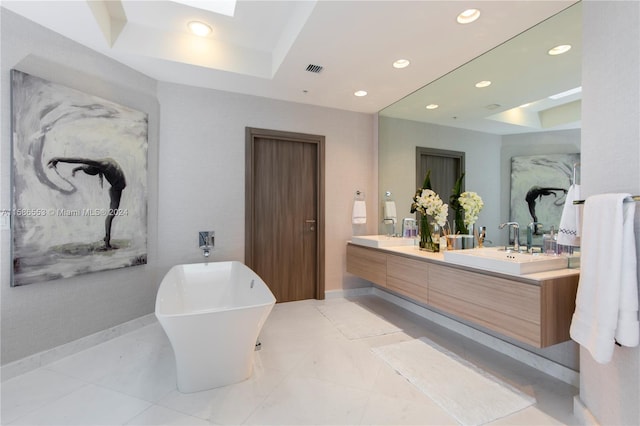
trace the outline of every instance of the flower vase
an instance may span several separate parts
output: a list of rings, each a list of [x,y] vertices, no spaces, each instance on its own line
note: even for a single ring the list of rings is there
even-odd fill
[[[464,211],[462,207],[459,208],[455,210],[454,226],[453,233],[456,234],[460,234],[464,235],[469,234],[469,230],[467,228],[464,223]]]
[[[467,230],[467,238],[465,238],[464,244],[464,248],[466,249],[470,249],[475,248],[476,244],[476,238],[474,234],[474,224],[469,224]]]
[[[428,216],[424,215],[420,219],[420,239],[419,244],[420,250],[434,252],[439,252],[439,239],[434,241],[434,240],[431,228],[429,224]]]

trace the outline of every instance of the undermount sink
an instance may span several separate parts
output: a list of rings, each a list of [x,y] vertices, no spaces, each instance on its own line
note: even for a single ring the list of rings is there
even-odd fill
[[[358,245],[377,248],[400,246],[412,246],[415,244],[414,239],[410,238],[394,237],[389,236],[385,235],[367,235],[363,236],[352,236],[351,242]]]
[[[507,251],[501,248],[474,248],[476,249],[444,251],[444,260],[451,263],[466,266],[497,272],[519,275],[534,273],[567,268],[568,262],[566,257],[558,256],[550,256],[539,254],[520,253]]]

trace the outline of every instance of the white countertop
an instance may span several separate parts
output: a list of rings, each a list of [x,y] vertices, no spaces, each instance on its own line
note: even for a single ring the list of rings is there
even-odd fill
[[[423,259],[449,265],[473,269],[484,272],[506,275],[529,280],[540,281],[571,276],[579,275],[580,270],[567,268],[519,275],[493,271],[484,269],[458,265],[458,264],[446,261],[442,252],[435,253],[427,251],[420,250],[418,246],[396,246],[375,248],[356,244],[348,241],[356,246],[382,251],[387,252],[405,255],[419,259]]]

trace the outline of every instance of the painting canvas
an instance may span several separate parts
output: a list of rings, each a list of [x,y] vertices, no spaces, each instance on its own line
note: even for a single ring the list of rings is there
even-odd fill
[[[533,245],[541,245],[542,234],[549,232],[552,225],[557,232],[566,198],[566,194],[571,185],[574,165],[580,161],[580,154],[558,154],[512,157],[511,166],[511,197],[510,214],[511,220],[519,223],[521,228],[521,243],[526,243],[526,226],[533,222],[539,222],[543,226],[539,226],[533,240]]]
[[[146,113],[12,69],[12,92],[13,158],[12,178],[13,192],[12,219],[13,261],[13,286],[70,277],[81,274],[138,265],[147,263],[147,170],[148,118]]]

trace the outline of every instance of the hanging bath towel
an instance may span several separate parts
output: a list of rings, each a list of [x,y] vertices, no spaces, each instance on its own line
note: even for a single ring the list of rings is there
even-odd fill
[[[580,241],[581,211],[581,207],[572,203],[580,198],[580,186],[574,184],[569,188],[562,213],[557,239],[557,244],[567,246],[571,246],[576,247],[580,246]]]
[[[353,205],[352,218],[352,224],[366,224],[366,205],[364,200],[356,200]]]
[[[384,202],[383,211],[383,219],[386,220],[394,220],[394,222],[397,222],[397,220],[396,205],[394,201],[386,201]]]
[[[630,194],[604,194],[590,197],[585,202],[582,234],[581,263],[580,279],[576,299],[576,306],[570,329],[570,337],[588,350],[597,362],[604,364],[611,360],[616,342],[624,346],[634,347],[639,344],[640,328],[638,320],[638,291],[634,225],[635,203],[623,201]]]

